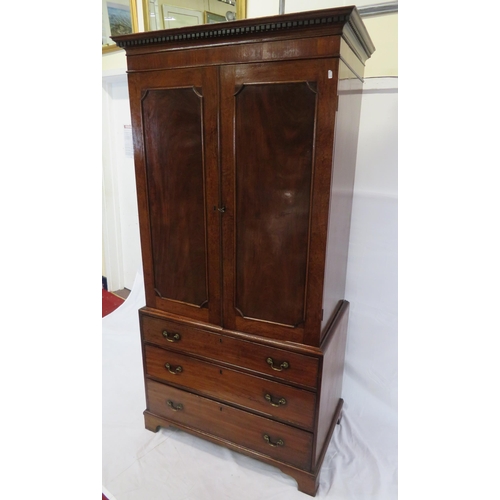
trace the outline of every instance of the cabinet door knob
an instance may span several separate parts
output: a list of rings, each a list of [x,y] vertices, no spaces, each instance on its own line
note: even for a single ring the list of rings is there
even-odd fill
[[[273,443],[270,438],[266,433],[263,437],[263,438],[270,446],[275,447],[280,446],[284,446],[284,441],[281,439],[277,439],[279,440],[275,442],[277,443]]]
[[[162,334],[167,341],[172,342],[177,342],[179,341],[181,337],[180,336],[178,333],[171,333],[165,330],[162,333]]]
[[[265,399],[274,407],[278,407],[281,405],[285,405],[286,403],[286,399],[282,397],[276,402],[273,401],[273,397],[269,394],[265,394]]]
[[[281,371],[289,368],[289,364],[287,361],[283,361],[279,366],[279,367],[274,366],[274,360],[270,357],[268,357],[266,361],[271,367],[273,370],[277,371]]]
[[[167,362],[166,364],[165,362],[165,367],[170,373],[175,375],[179,374],[183,371],[182,366],[178,366],[174,369],[172,369],[170,364]]]
[[[226,207],[224,206],[218,207],[214,206],[214,210],[218,210],[220,213],[224,213],[226,211]]]

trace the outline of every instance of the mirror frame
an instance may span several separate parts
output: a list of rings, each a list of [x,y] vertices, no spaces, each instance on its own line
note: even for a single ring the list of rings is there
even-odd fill
[[[132,33],[137,33],[139,30],[138,20],[137,5],[136,0],[129,0],[132,26]],[[103,54],[120,50],[123,50],[114,43],[102,46],[102,52]]]
[[[236,11],[237,19],[246,19],[247,15],[247,0],[236,0]],[[149,21],[149,12],[148,8],[149,0],[142,0],[143,13],[144,23],[144,30],[147,32],[151,31]]]

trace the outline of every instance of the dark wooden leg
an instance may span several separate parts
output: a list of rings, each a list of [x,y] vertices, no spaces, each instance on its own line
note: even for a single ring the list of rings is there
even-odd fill
[[[318,477],[303,477],[299,479],[296,478],[298,485],[298,490],[310,496],[315,497],[319,486]]]
[[[293,468],[281,467],[280,465],[280,470],[284,473],[294,478],[297,482],[298,490],[304,493],[313,497],[316,496],[319,484],[318,480],[318,476],[310,473]]]
[[[169,427],[168,423],[164,421],[166,420],[161,419],[150,413],[146,410],[145,412],[144,410],[145,427],[146,429],[155,433],[159,431],[160,427],[165,427],[163,428]]]

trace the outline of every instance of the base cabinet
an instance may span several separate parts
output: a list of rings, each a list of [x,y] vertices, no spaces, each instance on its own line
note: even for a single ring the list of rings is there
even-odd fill
[[[354,6],[335,9],[114,37],[115,42],[126,51],[133,132],[146,303],[140,314],[146,399],[145,422],[150,431],[172,425],[275,466],[296,479],[300,490],[315,496],[321,463],[342,410],[342,383],[349,305],[344,295],[363,68],[374,47]]]
[[[340,397],[349,305],[343,300],[323,350],[307,348],[301,352],[298,346],[292,351],[236,337],[229,332],[215,332],[192,328],[168,319],[162,319],[163,315],[145,308],[140,311],[143,348],[147,407],[145,413],[146,427],[153,431],[172,425],[276,466],[296,479],[300,490],[315,495],[321,463],[336,423],[340,420],[343,401]],[[279,369],[279,377],[273,374]]]

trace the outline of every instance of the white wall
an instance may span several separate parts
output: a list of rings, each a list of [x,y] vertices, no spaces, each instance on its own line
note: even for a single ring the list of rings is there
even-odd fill
[[[289,13],[324,9],[353,5],[360,6],[382,3],[375,0],[360,0],[356,1],[348,0],[284,0],[284,13]],[[248,17],[259,17],[279,14],[279,10],[280,0],[247,0],[247,11]]]
[[[396,472],[393,468],[397,462],[398,388],[398,92],[398,78],[376,78],[365,81],[363,93],[352,214],[346,288],[346,298],[351,304],[346,355],[343,395],[348,411],[353,415],[370,415],[371,426],[359,430],[377,457],[381,483],[387,481],[387,487],[394,484]],[[388,491],[387,498],[392,498]]]
[[[108,290],[131,289],[138,270],[141,266],[141,257],[134,164],[128,139],[132,137],[128,128],[131,124],[126,75],[110,76],[103,77],[103,190],[103,240],[104,260],[103,267],[106,271]]]

